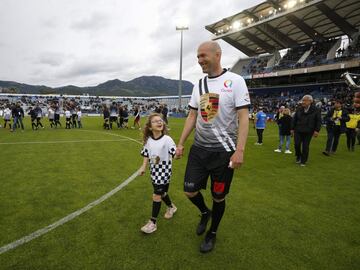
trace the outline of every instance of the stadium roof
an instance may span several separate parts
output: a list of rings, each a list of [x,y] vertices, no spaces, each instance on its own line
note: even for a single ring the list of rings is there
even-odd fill
[[[205,27],[209,31],[215,35],[214,40],[218,39],[222,39],[238,49],[248,56],[253,56],[264,53],[273,53],[274,51],[293,47],[315,41],[320,41],[345,35],[352,36],[360,30],[360,0],[269,0],[260,4],[223,19]]]

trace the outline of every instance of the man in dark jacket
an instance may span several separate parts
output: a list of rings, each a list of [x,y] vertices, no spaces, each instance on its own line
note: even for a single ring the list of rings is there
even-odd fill
[[[315,107],[313,103],[313,99],[311,95],[305,95],[301,101],[301,106],[296,112],[293,118],[292,125],[292,134],[294,134],[295,153],[296,157],[296,163],[300,164],[301,166],[305,166],[308,159],[310,142],[312,137],[317,137],[319,132],[321,128],[321,113],[319,109]]]
[[[24,111],[21,106],[20,103],[17,103],[12,109],[12,114],[14,121],[12,131],[16,131],[15,130],[18,124],[22,125],[21,126],[21,129],[24,130],[23,120],[24,116]]]
[[[337,149],[338,144],[341,133],[344,133],[346,130],[346,122],[350,120],[348,113],[344,108],[343,110],[341,101],[337,100],[334,104],[334,107],[326,114],[325,118],[327,133],[327,139],[326,148],[323,152],[324,156],[328,156],[332,153],[335,153]]]
[[[32,129],[35,130],[37,129],[35,121],[36,121],[36,111],[31,107],[30,106],[28,114],[31,118],[31,121]]]

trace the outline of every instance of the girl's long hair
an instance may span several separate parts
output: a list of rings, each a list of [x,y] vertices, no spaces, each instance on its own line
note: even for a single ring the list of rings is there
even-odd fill
[[[163,118],[161,114],[157,113],[151,113],[148,118],[146,123],[145,126],[143,133],[143,144],[145,145],[147,142],[148,138],[152,136],[151,123],[152,119],[157,116],[161,118],[163,120]],[[162,135],[167,135],[168,133],[168,129],[165,122],[163,121],[163,126]]]

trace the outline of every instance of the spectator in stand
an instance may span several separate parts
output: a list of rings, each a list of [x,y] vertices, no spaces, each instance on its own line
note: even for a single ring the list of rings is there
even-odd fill
[[[339,140],[341,134],[346,132],[346,124],[350,119],[347,111],[342,108],[342,104],[340,100],[334,102],[334,107],[326,114],[325,118],[327,134],[327,139],[325,151],[323,151],[323,155],[328,156],[336,152]]]
[[[283,114],[281,118],[279,118],[278,122],[280,129],[280,141],[278,149],[277,149],[273,151],[281,153],[282,151],[282,145],[286,139],[285,154],[291,154],[290,147],[291,128],[292,118],[290,115],[290,111],[288,108],[284,108],[286,109],[283,109]]]
[[[262,145],[263,143],[263,133],[266,127],[267,115],[263,112],[263,108],[261,107],[259,107],[259,111],[256,113],[254,121],[258,139],[255,145]]]
[[[308,161],[309,151],[309,147],[312,137],[318,137],[319,132],[321,128],[321,112],[317,109],[313,103],[313,99],[311,95],[304,95],[301,101],[301,105],[294,115],[292,123],[292,128],[291,132],[294,136],[295,151],[296,159],[296,163],[302,166],[306,166],[306,162]]]

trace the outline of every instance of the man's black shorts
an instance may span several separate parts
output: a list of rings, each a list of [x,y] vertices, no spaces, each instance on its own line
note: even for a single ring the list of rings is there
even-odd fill
[[[184,192],[195,192],[201,189],[206,189],[207,180],[210,175],[211,181],[211,191],[214,198],[221,199],[229,192],[234,170],[228,167],[230,160],[230,158],[234,152],[212,152],[202,148],[193,145],[190,150],[187,163],[184,182]]]
[[[169,182],[168,184],[164,184],[160,185],[156,184],[153,183],[153,187],[154,189],[153,193],[157,195],[162,195],[168,191],[169,187]]]

